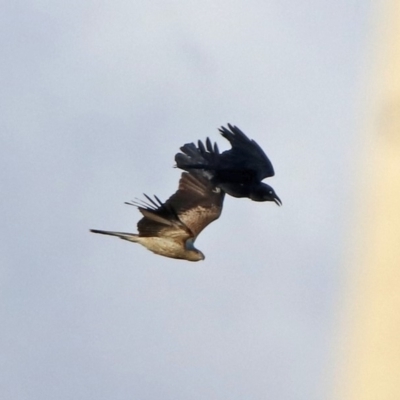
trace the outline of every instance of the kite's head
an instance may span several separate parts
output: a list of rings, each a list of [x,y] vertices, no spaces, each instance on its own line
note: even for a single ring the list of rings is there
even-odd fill
[[[205,259],[205,256],[201,251],[194,247],[194,239],[191,238],[186,241],[185,246],[185,258],[189,261],[200,261]]]
[[[187,255],[187,260],[190,261],[200,261],[205,259],[205,256],[201,251],[197,250],[190,250],[186,253]]]

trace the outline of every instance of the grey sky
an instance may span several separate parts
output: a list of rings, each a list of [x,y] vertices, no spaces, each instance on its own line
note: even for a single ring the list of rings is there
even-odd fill
[[[1,71],[1,104],[0,171],[2,194],[0,209],[3,226],[0,243],[1,333],[0,391],[5,399],[222,400],[252,399],[319,400],[326,397],[332,372],[331,351],[335,333],[335,308],[341,294],[340,261],[349,220],[357,149],[358,103],[361,91],[369,26],[369,2],[361,1],[170,1],[8,1],[0,15]],[[88,233],[89,228],[135,231],[140,212],[122,203],[147,192],[165,199],[176,190],[180,172],[172,167],[174,154],[182,144],[208,136],[224,150],[228,147],[216,128],[228,122],[237,125],[264,148],[274,164],[276,176],[268,181],[283,201],[283,207],[227,197],[222,216],[201,234],[195,245],[207,255],[202,264],[161,258],[132,243]]]

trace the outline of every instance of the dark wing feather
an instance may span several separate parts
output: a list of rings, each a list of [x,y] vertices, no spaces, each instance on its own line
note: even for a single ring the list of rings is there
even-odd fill
[[[162,203],[158,197],[154,195],[155,201],[150,197],[144,193],[144,195],[148,201],[139,200],[125,203],[127,204],[137,206],[143,217],[138,221],[137,226],[139,236],[144,237],[169,237],[175,239],[184,241],[193,235],[186,225],[181,222],[175,210],[164,203]]]
[[[207,180],[212,180],[215,174],[214,168],[217,161],[216,157],[219,156],[218,149],[216,143],[212,149],[211,143],[208,138],[208,142],[206,142],[207,148],[211,148],[213,152],[209,152],[201,141],[198,141],[198,147],[193,143],[188,143],[180,148],[182,152],[175,155],[176,166],[179,168],[190,172],[195,170],[199,171]]]
[[[219,152],[216,142],[213,147],[211,142],[208,137],[205,144],[201,141],[199,139],[197,147],[194,143],[187,143],[179,149],[183,152],[175,154],[175,159],[178,168],[186,170],[201,169],[214,169],[218,160]]]
[[[222,136],[230,142],[232,149],[223,152],[220,156],[220,163],[227,169],[236,170],[234,169],[253,171],[257,180],[260,181],[265,178],[270,177],[274,175],[274,170],[271,162],[265,153],[255,141],[248,138],[238,127],[228,124],[228,129],[222,126],[219,130]]]

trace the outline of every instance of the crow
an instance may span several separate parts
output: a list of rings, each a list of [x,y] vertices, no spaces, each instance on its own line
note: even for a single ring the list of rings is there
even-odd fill
[[[219,128],[221,135],[230,142],[232,148],[226,151],[220,153],[216,143],[212,144],[209,138],[206,139],[205,144],[199,140],[197,146],[193,143],[187,143],[179,149],[183,152],[175,154],[176,166],[181,169],[187,171],[201,170],[204,177],[210,180],[211,183],[221,189],[226,193],[234,197],[241,198],[246,197],[258,202],[269,201],[273,201],[279,206],[283,204],[272,187],[262,182],[263,179],[274,176],[274,169],[271,162],[263,150],[255,141],[248,138],[239,128],[228,123],[228,129],[224,127]]]

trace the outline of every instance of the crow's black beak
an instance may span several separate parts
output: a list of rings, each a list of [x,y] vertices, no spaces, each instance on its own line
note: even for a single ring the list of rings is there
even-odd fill
[[[273,200],[278,206],[281,206],[282,205],[282,201],[280,199],[276,194]]]

